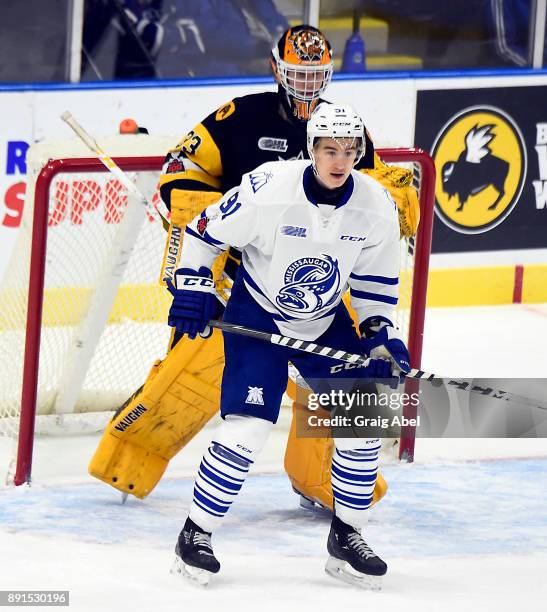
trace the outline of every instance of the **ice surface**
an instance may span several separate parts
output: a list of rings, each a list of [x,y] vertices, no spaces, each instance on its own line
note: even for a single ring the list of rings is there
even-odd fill
[[[329,519],[326,513],[312,513],[300,509],[284,474],[250,476],[237,502],[212,540],[223,568],[206,592],[178,580],[168,574],[174,543],[192,496],[191,479],[165,479],[145,501],[130,498],[122,507],[119,493],[99,483],[34,487],[0,492],[0,544],[5,562],[2,572],[3,588],[31,589],[44,588],[70,590],[72,610],[176,610],[221,605],[224,610],[274,609],[284,605],[310,610],[360,605],[382,610],[460,610],[464,603],[469,610],[512,610],[518,605],[547,603],[547,584],[543,577],[547,561],[547,458],[538,459],[390,466],[383,471],[390,485],[390,493],[373,511],[365,538],[388,562],[390,568],[381,594],[368,593],[333,582],[323,574]]]
[[[1,589],[70,589],[72,610],[137,611],[220,610],[347,610],[466,611],[547,610],[547,440],[538,439],[496,440],[418,440],[414,465],[385,465],[382,470],[390,486],[387,497],[372,510],[366,540],[390,565],[382,593],[370,593],[333,581],[324,574],[329,517],[324,513],[313,513],[300,509],[282,468],[288,414],[284,422],[273,433],[257,465],[213,542],[223,570],[206,591],[186,584],[169,574],[175,542],[192,497],[192,476],[211,435],[211,426],[202,431],[170,465],[167,475],[150,496],[143,501],[130,497],[122,507],[120,493],[86,476],[87,463],[97,443],[97,436],[37,439],[33,487],[0,489],[0,547],[2,563]],[[451,376],[544,377],[547,360],[547,305],[431,310],[427,313],[423,368]],[[0,463],[8,456],[9,443],[0,438]]]

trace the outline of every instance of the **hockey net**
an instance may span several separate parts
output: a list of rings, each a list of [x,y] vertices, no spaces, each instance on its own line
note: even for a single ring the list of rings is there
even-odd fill
[[[79,142],[70,141],[31,146],[27,158],[28,176],[25,208],[18,240],[0,290],[0,352],[4,361],[0,373],[0,435],[13,436],[18,442],[17,485],[29,477],[33,431],[48,433],[94,431],[103,427],[114,410],[143,383],[153,362],[165,354],[170,332],[166,322],[170,301],[168,292],[158,283],[166,236],[158,215],[147,213],[141,203],[129,202],[124,188],[97,159],[90,158]],[[402,164],[412,169],[419,194],[422,218],[417,239],[401,240],[401,270],[398,324],[408,338],[414,368],[420,366],[434,189],[434,169],[431,159],[419,149],[388,149],[378,151],[386,162]],[[126,135],[101,139],[103,145],[153,203],[158,201],[157,182],[165,151],[173,144],[173,139],[136,135]],[[413,431],[408,432],[401,437],[401,452],[411,459],[413,448]]]

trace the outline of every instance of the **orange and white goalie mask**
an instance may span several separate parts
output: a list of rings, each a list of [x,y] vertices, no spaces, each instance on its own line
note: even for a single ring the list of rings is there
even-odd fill
[[[316,28],[306,25],[300,25],[288,29],[281,37],[278,43],[272,50],[270,59],[275,79],[279,84],[283,105],[290,116],[303,121],[307,121],[329,83],[331,79],[333,70],[333,63],[331,47],[324,35]]]

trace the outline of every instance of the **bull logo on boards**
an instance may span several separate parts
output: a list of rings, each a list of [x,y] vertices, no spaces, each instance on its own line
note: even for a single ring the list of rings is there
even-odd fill
[[[500,224],[510,213],[517,203],[523,189],[527,162],[523,136],[513,119],[499,109],[485,106],[467,108],[450,119],[440,131],[432,148],[432,155],[439,170],[436,182],[436,215],[447,225],[458,232],[468,234],[482,233]]]

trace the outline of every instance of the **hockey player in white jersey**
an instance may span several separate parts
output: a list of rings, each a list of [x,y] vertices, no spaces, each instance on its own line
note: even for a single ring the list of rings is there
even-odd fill
[[[371,356],[369,367],[349,372],[352,377],[389,378],[394,370],[409,370],[409,354],[391,319],[398,295],[399,257],[399,227],[397,209],[384,187],[353,168],[365,151],[364,124],[351,107],[323,104],[316,109],[306,127],[310,161],[270,162],[243,176],[241,185],[226,193],[219,203],[208,207],[186,227],[180,267],[170,288],[173,298],[168,324],[191,337],[208,332],[207,322],[219,314],[210,268],[217,255],[231,245],[242,251],[242,264],[224,315],[225,321]],[[211,546],[211,533],[218,527],[236,497],[277,418],[288,375],[288,361],[292,362],[305,380],[348,377],[348,371],[338,368],[332,373],[335,360],[261,342],[253,338],[224,334],[225,356],[221,401],[223,420],[201,462],[195,483],[193,502],[176,547],[175,570],[204,584],[221,568]],[[329,556],[325,570],[329,575],[375,589],[388,567],[362,539],[378,470],[379,439],[336,439],[332,467],[334,512],[327,544]],[[362,338],[358,336],[341,298],[349,287]]]

